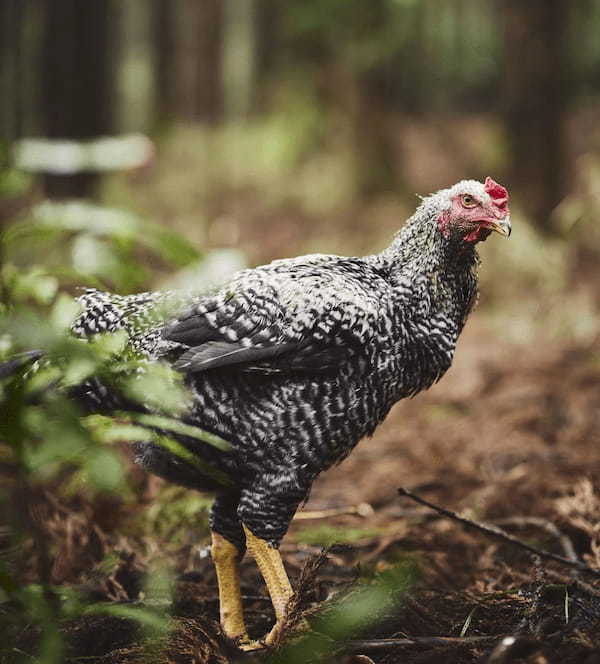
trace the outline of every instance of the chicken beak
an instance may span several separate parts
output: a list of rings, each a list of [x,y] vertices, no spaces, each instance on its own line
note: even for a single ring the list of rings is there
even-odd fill
[[[486,225],[489,229],[498,233],[508,238],[511,234],[511,227],[510,218],[506,217],[505,219],[494,221],[488,221]]]

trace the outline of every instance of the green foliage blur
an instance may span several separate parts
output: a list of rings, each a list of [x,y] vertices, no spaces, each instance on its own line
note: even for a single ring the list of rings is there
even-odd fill
[[[190,265],[201,257],[197,250],[177,235],[121,211],[81,202],[57,203],[46,201],[34,207],[7,228],[1,239],[0,364],[34,348],[42,355],[34,364],[24,359],[22,366],[0,379],[0,455],[3,481],[0,493],[1,520],[9,529],[1,531],[0,590],[0,661],[18,661],[13,648],[22,632],[39,641],[37,660],[46,664],[61,661],[64,654],[60,626],[72,618],[100,611],[136,620],[156,634],[166,630],[166,617],[144,607],[96,605],[84,602],[75,590],[51,585],[51,568],[54,555],[36,514],[36,496],[47,486],[60,497],[83,492],[90,500],[96,495],[128,496],[131,492],[115,442],[160,439],[177,446],[176,440],[167,438],[169,431],[205,438],[209,435],[183,424],[176,419],[187,398],[180,377],[163,366],[146,366],[142,376],[137,371],[140,360],[127,351],[125,333],[99,335],[89,342],[71,337],[69,329],[79,309],[72,295],[74,283],[126,292],[139,288],[149,278],[142,264],[153,261],[171,268]],[[141,398],[153,407],[154,415],[120,413],[117,417],[83,416],[68,395],[68,389],[93,375],[132,399]],[[23,582],[31,565],[34,569],[35,582]],[[28,551],[33,560],[23,560],[18,551]],[[218,445],[223,442],[213,437],[207,440]]]
[[[309,618],[311,629],[277,651],[267,661],[273,664],[319,664],[332,661],[333,656],[342,654],[346,643],[350,640],[360,638],[370,626],[385,620],[386,615],[392,615],[405,601],[406,595],[419,579],[420,574],[419,565],[413,560],[407,559],[371,576],[362,578],[328,604],[318,613]]]

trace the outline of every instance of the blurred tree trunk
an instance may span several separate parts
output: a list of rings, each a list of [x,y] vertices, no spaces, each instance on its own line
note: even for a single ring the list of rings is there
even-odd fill
[[[111,31],[118,35],[118,66],[114,69],[115,80],[113,93],[114,97],[112,121],[121,132],[148,132],[154,122],[154,81],[153,60],[154,50],[152,41],[153,37],[153,5],[149,3],[131,2],[123,2],[114,4],[114,10],[111,16]]]
[[[154,45],[153,56],[154,86],[154,128],[160,130],[171,122],[176,110],[176,79],[175,75],[176,59],[175,54],[177,37],[176,36],[176,16],[177,4],[171,0],[153,0],[152,41]]]
[[[386,59],[379,64],[360,70],[352,75],[356,89],[356,101],[353,121],[354,141],[357,147],[356,182],[360,193],[367,197],[395,189],[397,185],[395,178],[395,155],[393,142],[390,137],[390,109],[393,104],[392,84],[394,75],[393,64]],[[389,4],[384,0],[373,0],[360,6],[356,18],[357,30],[367,30],[373,34],[380,34],[390,19]],[[352,49],[352,43],[348,46]]]
[[[255,85],[256,55],[256,27],[257,13],[256,0],[224,0],[223,55],[223,80],[224,112],[227,119],[234,120],[248,115],[253,105]]]
[[[0,134],[3,144],[0,149],[1,168],[5,166],[8,159],[8,146],[15,139],[21,135],[21,120],[23,116],[22,90],[19,83],[22,62],[21,53],[22,45],[20,37],[23,14],[23,4],[18,0],[0,0],[0,124]]]
[[[111,132],[112,124],[112,96],[111,63],[109,37],[111,10],[111,0],[53,0],[45,4],[44,27],[41,68],[42,92],[42,112],[45,136],[54,139],[68,138],[75,139],[88,139]],[[50,174],[45,175],[45,190],[50,197],[89,196],[95,193],[99,177],[98,173],[82,172],[70,176]]]
[[[564,115],[568,100],[565,87],[565,74],[567,54],[566,35],[571,6],[568,0],[501,0],[499,6],[504,20],[505,116],[512,156],[509,184],[519,189],[527,212],[541,229],[551,233],[550,214],[560,201],[564,192],[566,170],[563,137]]]
[[[395,175],[396,169],[394,143],[391,139],[390,98],[388,80],[393,74],[388,66],[358,78],[357,89],[358,89],[356,111],[354,118],[354,140],[356,144],[358,160],[356,169],[357,185],[361,194],[368,197],[383,192],[394,191],[398,185]]]
[[[181,119],[189,121],[200,121],[210,124],[218,123],[222,118],[223,112],[222,47],[223,23],[223,0],[179,0],[177,4],[179,11],[177,30],[176,75],[176,102],[177,114]]]
[[[281,37],[284,8],[278,0],[258,0],[256,8],[255,31],[255,77],[256,83],[254,93],[254,110],[260,112],[267,108],[270,95],[270,77],[275,75],[285,54]]]

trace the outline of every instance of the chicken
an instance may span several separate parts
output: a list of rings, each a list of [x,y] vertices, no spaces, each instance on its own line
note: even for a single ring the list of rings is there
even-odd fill
[[[363,437],[371,435],[395,402],[432,386],[450,367],[458,337],[477,298],[477,243],[486,239],[493,230],[507,237],[511,230],[506,189],[488,177],[484,184],[468,179],[426,198],[386,250],[363,258],[314,254],[241,271],[216,293],[177,301],[178,315],[162,313],[175,296],[168,292],[119,297],[90,289],[81,298],[82,312],[73,325],[74,334],[84,337],[125,328],[132,348],[150,361],[168,362],[183,375],[193,398],[182,419],[229,442],[230,450],[221,451],[192,437],[177,436],[185,455],[151,442],[138,444],[138,461],[147,469],[186,487],[217,493],[210,515],[212,554],[218,577],[221,622],[224,632],[247,650],[257,646],[249,638],[244,621],[237,565],[247,549],[256,560],[272,599],[277,622],[265,641],[271,643],[280,629],[292,589],[277,549],[298,506],[307,499],[313,481],[323,471],[343,459]],[[93,411],[117,407],[96,379],[81,385],[80,396]],[[190,453],[231,480],[223,485],[190,461]]]

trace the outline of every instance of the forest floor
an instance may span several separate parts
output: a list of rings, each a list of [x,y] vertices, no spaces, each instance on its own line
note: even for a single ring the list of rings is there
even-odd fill
[[[397,488],[406,487],[429,500],[472,519],[496,525],[530,545],[600,567],[600,358],[594,348],[570,343],[514,347],[497,339],[486,327],[484,318],[474,315],[461,340],[453,368],[441,382],[426,393],[397,405],[372,439],[363,441],[344,463],[318,478],[310,499],[295,520],[281,550],[295,587],[301,574],[299,606],[317,631],[320,613],[342,596],[399,570],[409,569],[401,589],[390,585],[391,602],[385,602],[360,633],[323,637],[317,645],[329,653],[321,661],[355,663],[506,662],[555,663],[600,663],[600,581],[477,532],[398,495]],[[161,485],[147,480],[138,502],[87,503],[80,497],[62,501],[40,494],[45,533],[59,552],[52,571],[57,585],[82,587],[90,598],[119,605],[144,604],[140,591],[145,573],[155,561],[168,559],[176,581],[173,597],[152,608],[172,616],[171,630],[153,640],[128,618],[96,613],[67,622],[62,629],[68,646],[66,661],[99,663],[160,662],[195,664],[246,661],[312,662],[314,639],[286,651],[286,634],[278,652],[243,655],[219,633],[216,582],[205,540],[194,543],[191,536],[175,547],[168,533],[148,539],[128,534],[123,525],[148,508]],[[273,619],[269,600],[254,564],[247,557],[242,564],[242,590],[251,633],[257,637],[266,632]],[[31,652],[36,635],[25,631],[18,639],[18,651]]]

